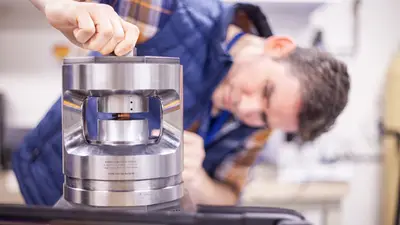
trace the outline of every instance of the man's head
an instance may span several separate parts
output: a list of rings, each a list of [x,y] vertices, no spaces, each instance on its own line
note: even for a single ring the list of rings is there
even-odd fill
[[[330,128],[347,103],[350,81],[346,65],[329,54],[317,50],[297,47],[289,38],[275,36],[262,41],[261,45],[253,45],[243,50],[243,54],[234,60],[234,64],[225,80],[216,90],[213,97],[213,101],[217,108],[229,110],[247,125],[257,127],[267,126],[274,129],[279,129],[289,132],[297,132],[304,141],[312,140]]]

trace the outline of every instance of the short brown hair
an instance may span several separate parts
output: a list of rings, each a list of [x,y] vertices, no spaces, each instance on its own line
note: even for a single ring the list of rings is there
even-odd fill
[[[345,107],[348,101],[348,95],[350,87],[350,79],[346,64],[332,56],[331,54],[314,49],[304,48],[297,47],[293,52],[284,59],[288,66],[290,73],[298,78],[300,82],[302,93],[302,105],[299,114],[299,130],[298,134],[303,141],[311,141],[330,129],[339,115]]]

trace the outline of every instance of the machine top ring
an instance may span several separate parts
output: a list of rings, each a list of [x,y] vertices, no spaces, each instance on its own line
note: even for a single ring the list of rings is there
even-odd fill
[[[104,56],[100,57],[92,56],[89,56],[85,57],[74,57],[66,58],[63,60],[63,64],[65,65],[82,64],[91,64],[100,63],[104,64],[113,63],[136,63],[157,64],[180,64],[180,59],[175,57],[166,57],[144,56],[129,56],[125,57],[111,56]]]

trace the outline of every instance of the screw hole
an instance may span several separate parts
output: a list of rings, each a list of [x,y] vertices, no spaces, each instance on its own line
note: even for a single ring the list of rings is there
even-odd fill
[[[134,109],[131,108],[130,110],[132,111]]]
[[[131,104],[134,102],[130,101]]]

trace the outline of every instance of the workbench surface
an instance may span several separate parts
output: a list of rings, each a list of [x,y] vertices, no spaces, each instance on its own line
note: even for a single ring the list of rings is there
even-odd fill
[[[22,197],[20,193],[18,184],[13,172],[11,171],[0,171],[0,204],[24,204],[23,198]]]

